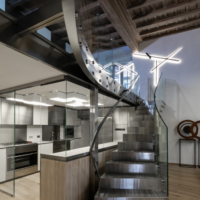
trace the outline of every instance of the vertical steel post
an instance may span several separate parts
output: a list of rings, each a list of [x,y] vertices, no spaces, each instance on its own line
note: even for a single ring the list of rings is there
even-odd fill
[[[98,89],[93,87],[90,90],[90,146],[92,142],[98,127]],[[90,156],[90,185],[90,199],[93,199],[97,190],[98,190],[98,178],[97,178],[94,166],[93,161]],[[98,137],[97,139],[92,150],[93,156],[95,160],[95,162],[98,168]]]

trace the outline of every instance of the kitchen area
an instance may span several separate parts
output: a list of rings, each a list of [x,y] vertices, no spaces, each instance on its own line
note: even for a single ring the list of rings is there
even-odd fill
[[[32,186],[39,196],[40,192],[39,186],[40,184],[41,156],[51,156],[63,159],[63,157],[70,159],[72,157],[83,153],[88,155],[88,152],[91,141],[91,128],[90,123],[94,118],[94,114],[91,109],[91,88],[84,87],[69,81],[58,81],[58,82],[25,88],[0,95],[0,184],[0,192],[13,196],[15,195],[15,188],[20,184],[25,185],[25,180],[33,176],[36,183]],[[121,106],[115,110],[115,112],[109,115],[100,132],[98,138],[99,149],[115,148],[118,141],[122,140],[122,135],[127,132],[128,110],[135,109],[134,107],[130,107],[125,103],[121,103]],[[98,93],[98,126],[111,107],[115,104],[117,100]],[[27,190],[29,189],[28,185],[33,182],[28,181]]]
[[[80,146],[85,144],[81,144],[81,129],[84,125],[78,115],[78,111],[68,108],[67,113],[65,107],[51,106],[53,107],[43,107],[35,105],[27,105],[17,101],[15,104],[7,98],[0,98],[1,123],[0,126],[0,152],[1,158],[0,169],[0,183],[13,178],[13,171],[15,168],[15,178],[16,178],[40,171],[40,154],[50,154],[60,152],[74,148],[74,141],[77,139]],[[15,110],[15,125],[12,124],[14,115],[13,110]],[[65,124],[67,117],[72,120],[67,120],[67,124]],[[15,152],[15,159],[14,156],[14,150]]]
[[[69,150],[82,147],[89,145],[89,107],[84,105],[77,108],[72,104],[81,101],[89,103],[89,90],[69,82],[67,87],[67,81],[63,81],[43,86],[39,86],[27,88],[21,90],[0,95],[0,160],[0,191],[1,187],[1,184],[10,182],[11,187],[5,188],[1,190],[9,194],[13,194],[13,188],[14,188],[12,180],[32,174],[40,171],[40,160],[41,154],[51,154],[61,152],[66,152]],[[85,90],[84,94],[77,93],[81,90]],[[72,92],[67,92],[68,88]]]

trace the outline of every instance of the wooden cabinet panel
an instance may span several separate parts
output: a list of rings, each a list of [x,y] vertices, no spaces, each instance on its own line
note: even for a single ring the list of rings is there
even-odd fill
[[[41,193],[40,200],[86,200],[90,199],[90,195],[92,194],[92,190],[95,182],[92,181],[91,174],[95,175],[94,170],[90,175],[90,170],[92,169],[93,165],[90,159],[90,155],[85,157],[66,162],[59,161],[42,158],[41,161],[41,180],[40,189]],[[116,149],[111,149],[103,152],[100,152],[98,157],[99,161],[99,166],[100,174],[104,174],[105,163],[111,159],[111,153]],[[98,188],[95,188],[94,194],[96,192]]]

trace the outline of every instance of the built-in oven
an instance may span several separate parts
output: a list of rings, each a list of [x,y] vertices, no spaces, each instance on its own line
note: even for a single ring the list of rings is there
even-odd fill
[[[15,169],[15,178],[23,176],[34,173],[38,171],[38,144],[27,144],[29,145],[15,146],[15,155],[13,148],[7,148],[7,169],[6,176],[7,180],[12,179],[13,177],[14,171]]]

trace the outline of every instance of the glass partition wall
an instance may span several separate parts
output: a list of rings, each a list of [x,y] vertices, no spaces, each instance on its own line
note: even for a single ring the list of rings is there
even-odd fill
[[[21,119],[17,118],[16,120],[15,116],[20,114],[18,112],[20,108],[21,104],[11,100],[17,97],[16,96],[15,92],[11,92],[3,95],[0,95],[0,155],[1,159],[0,164],[0,192],[2,192],[11,196],[15,196],[15,140],[19,138],[19,133],[25,131],[25,127],[20,125],[15,126],[16,121],[18,121]]]
[[[165,109],[166,103],[165,105],[166,97],[166,80],[163,74],[161,74],[158,84],[155,90],[154,97],[155,106],[154,111],[154,126],[155,142],[155,146],[156,156],[155,156],[158,168],[158,174],[162,179],[162,193],[164,197],[168,197],[169,192],[168,183],[168,128],[164,121],[162,117],[162,111],[164,107]]]
[[[24,178],[22,177],[32,175],[37,183],[34,188],[34,194],[36,198],[40,199],[40,190],[39,185],[41,165],[41,154],[63,157],[66,157],[81,153],[89,152],[90,146],[93,138],[99,125],[108,112],[118,100],[117,98],[109,97],[98,92],[96,88],[90,85],[70,79],[67,79],[58,81],[21,89],[0,96],[0,153],[2,157],[2,161],[0,165],[1,172],[0,177],[0,190],[13,196],[15,195],[15,180],[18,185],[18,177],[22,183]],[[125,103],[120,103],[113,113],[108,117],[101,130],[93,149],[95,159],[98,165],[98,152],[102,151],[106,148],[116,146],[119,142],[123,140],[123,134],[127,134],[128,120],[128,112],[131,110],[129,105]],[[32,188],[26,183],[27,192],[30,192]],[[102,157],[105,162],[111,159],[107,157]],[[101,172],[104,167],[98,166]]]

